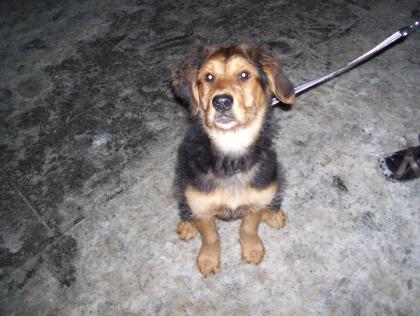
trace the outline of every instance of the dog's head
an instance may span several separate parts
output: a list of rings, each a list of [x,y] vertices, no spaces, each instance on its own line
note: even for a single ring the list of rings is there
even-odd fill
[[[212,135],[252,128],[256,131],[261,127],[267,107],[270,103],[273,95],[283,103],[290,104],[294,102],[294,88],[292,83],[284,76],[280,62],[276,59],[269,48],[265,46],[253,46],[246,44],[224,48],[208,47],[200,48],[172,71],[172,84],[176,95],[189,105],[192,116],[200,116],[208,133]]]

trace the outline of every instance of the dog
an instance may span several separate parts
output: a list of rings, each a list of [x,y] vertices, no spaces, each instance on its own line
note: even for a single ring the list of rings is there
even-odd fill
[[[281,64],[268,46],[242,43],[231,47],[205,47],[199,48],[172,70],[172,85],[175,95],[188,106],[193,121],[179,148],[175,182],[179,208],[180,221],[177,227],[179,239],[186,241],[193,239],[199,231],[202,243],[197,259],[198,269],[205,277],[220,271],[220,239],[216,225],[216,219],[228,220],[241,219],[240,232],[240,241],[242,252],[242,258],[245,262],[257,265],[261,262],[265,254],[264,246],[258,235],[259,224],[262,220],[272,227],[278,229],[284,226],[286,218],[281,206],[285,181],[282,168],[272,147],[276,131],[271,115],[272,109],[271,102],[273,95],[284,104],[292,104],[295,98],[293,85],[283,73]]]

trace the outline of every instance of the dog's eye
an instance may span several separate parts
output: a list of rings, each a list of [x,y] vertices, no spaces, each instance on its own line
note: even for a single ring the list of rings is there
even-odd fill
[[[212,74],[208,73],[209,74],[206,74],[204,78],[205,80],[205,81],[209,82],[213,82],[214,80],[214,76]]]
[[[242,71],[239,76],[239,79],[244,81],[250,78],[250,73],[246,71]]]

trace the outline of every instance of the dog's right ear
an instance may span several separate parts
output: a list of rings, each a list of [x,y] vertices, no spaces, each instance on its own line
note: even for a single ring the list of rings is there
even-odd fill
[[[171,71],[172,85],[176,96],[180,98],[183,102],[187,104],[193,118],[199,111],[199,96],[198,92],[197,79],[196,77],[199,66],[197,59],[193,57],[189,57],[184,60]]]
[[[193,53],[172,70],[171,74],[172,82],[172,86],[177,97],[179,97],[182,101],[188,105],[192,117],[196,116],[200,110],[200,99],[198,89],[198,81],[197,74],[203,62],[218,49],[215,47],[208,46],[197,48]]]

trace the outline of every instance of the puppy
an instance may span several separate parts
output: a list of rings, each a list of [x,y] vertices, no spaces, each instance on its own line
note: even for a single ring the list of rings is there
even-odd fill
[[[241,219],[240,238],[243,261],[258,265],[264,257],[265,249],[258,235],[258,230],[261,219],[274,228],[284,227],[285,215],[281,208],[284,185],[282,171],[271,143],[276,132],[271,121],[271,101],[273,95],[285,104],[292,104],[295,98],[293,85],[282,72],[281,64],[273,55],[268,47],[242,44],[226,48],[208,47],[200,48],[172,71],[172,84],[175,94],[189,107],[192,117],[192,124],[179,148],[175,182],[177,187],[180,219],[177,231],[181,240],[192,240],[199,231],[202,243],[196,262],[201,273],[206,276],[220,271],[220,240],[215,221],[216,218],[227,220]]]

